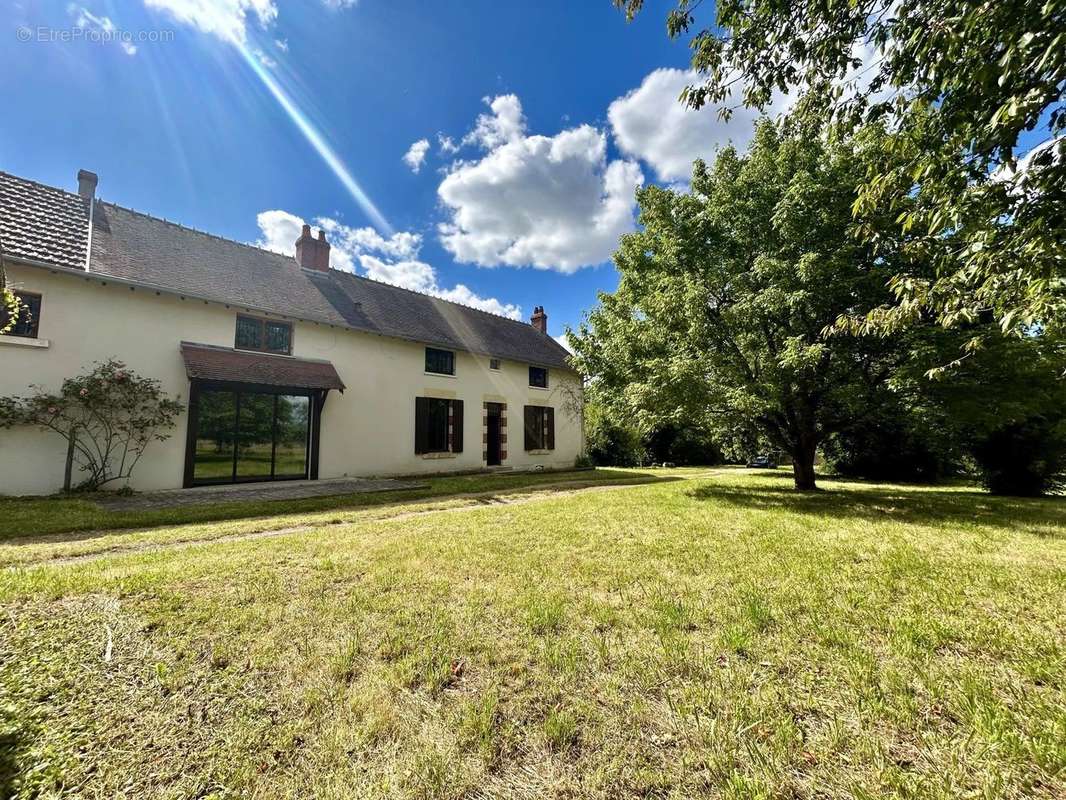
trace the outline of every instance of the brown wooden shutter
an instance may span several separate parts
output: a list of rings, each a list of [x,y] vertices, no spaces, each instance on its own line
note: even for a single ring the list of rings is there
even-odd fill
[[[452,451],[460,454],[463,450],[463,400],[452,400],[452,420],[453,430]]]
[[[429,398],[421,397],[416,397],[415,438],[415,454],[422,454],[428,452],[429,424]]]
[[[537,441],[540,437],[537,434],[536,428],[540,421],[536,406],[524,406],[524,449],[528,451],[530,450],[537,449]]]
[[[554,450],[555,446],[554,413],[554,407],[548,407],[545,409],[546,431],[546,440],[545,447],[550,450]]]

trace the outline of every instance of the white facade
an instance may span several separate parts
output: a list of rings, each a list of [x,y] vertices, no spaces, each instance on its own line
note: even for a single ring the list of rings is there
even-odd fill
[[[549,369],[549,389],[530,388],[527,363],[501,360],[499,370],[490,370],[490,356],[457,351],[455,377],[425,373],[424,344],[298,320],[293,322],[293,357],[330,360],[347,387],[344,392],[330,391],[321,418],[319,478],[384,476],[476,470],[486,467],[482,445],[482,407],[485,402],[506,403],[509,435],[503,467],[559,469],[573,466],[583,447],[579,376],[570,370]],[[28,394],[31,383],[56,391],[63,379],[83,373],[93,362],[115,357],[143,376],[159,379],[165,391],[188,403],[191,388],[179,347],[181,340],[232,348],[234,343],[236,315],[250,310],[121,284],[105,276],[84,275],[8,263],[8,280],[14,289],[42,294],[38,340],[0,336],[0,396]],[[57,434],[40,428],[0,429],[0,495],[39,494],[55,492],[62,487],[66,443]],[[463,453],[415,454],[415,397],[457,398],[464,401]],[[151,442],[130,483],[137,491],[183,486],[188,413],[181,415],[165,442]],[[555,408],[555,450],[524,451],[521,411],[526,404]]]

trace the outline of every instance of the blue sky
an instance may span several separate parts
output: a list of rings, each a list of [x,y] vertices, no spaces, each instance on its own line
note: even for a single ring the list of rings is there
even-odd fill
[[[639,183],[684,181],[695,156],[710,156],[724,141],[746,144],[755,114],[742,111],[723,124],[712,109],[690,113],[674,101],[687,82],[688,45],[665,37],[664,14],[670,3],[650,1],[636,21],[628,24],[608,0],[541,0],[524,3],[487,0],[73,0],[5,0],[10,33],[0,57],[7,122],[0,130],[0,169],[71,189],[79,167],[98,172],[100,197],[220,235],[284,250],[291,247],[301,221],[318,222],[330,231],[335,266],[525,319],[536,305],[546,306],[553,336],[578,323],[600,290],[613,290],[617,279],[609,258],[619,235],[634,226],[633,190]]]
[[[654,5],[632,25],[608,2],[501,3],[484,0],[454,2],[237,0],[81,0],[74,2],[12,2],[8,22],[33,34],[0,49],[5,105],[19,114],[0,130],[0,169],[70,189],[80,167],[100,174],[100,197],[240,241],[272,241],[256,221],[264,211],[280,211],[309,221],[328,217],[357,271],[367,273],[359,259],[384,266],[377,275],[446,294],[460,283],[479,298],[519,307],[525,319],[536,305],[545,305],[553,335],[578,322],[599,289],[613,290],[617,278],[608,260],[616,233],[632,226],[632,183],[657,179],[653,165],[621,150],[608,118],[610,103],[636,89],[654,69],[686,66],[687,48],[664,35],[663,12]],[[357,230],[374,223],[241,55],[243,45],[321,135],[394,231],[421,239],[376,241]],[[449,170],[475,169],[505,145],[517,150],[517,172],[458,176],[456,206],[445,205],[439,192]],[[499,125],[486,99],[513,97],[520,108],[521,130]],[[504,199],[528,206],[517,220],[487,219]],[[422,138],[431,143],[417,174],[402,158]],[[441,225],[455,226],[457,214],[472,221],[445,245]],[[110,28],[131,33],[130,42],[89,40]],[[566,216],[574,202],[573,230],[560,233],[552,215]],[[442,152],[438,135],[469,143],[455,152]],[[490,124],[481,143],[470,137],[481,115]],[[574,158],[553,161],[552,147],[577,149]],[[141,41],[141,32],[161,31],[166,41]],[[272,234],[279,242],[288,234],[283,217]],[[548,220],[540,231],[528,218],[539,214]],[[428,265],[403,269],[387,272],[395,263]],[[622,184],[609,193],[608,174]],[[60,40],[74,30],[77,41]]]

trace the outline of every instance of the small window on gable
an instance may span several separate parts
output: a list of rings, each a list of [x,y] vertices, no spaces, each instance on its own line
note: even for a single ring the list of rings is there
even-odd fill
[[[41,307],[41,294],[15,291],[13,293],[20,302],[18,316],[10,330],[5,333],[9,336],[39,338],[39,322]],[[0,328],[6,327],[10,320],[6,308],[0,311]]]
[[[544,388],[548,388],[548,368],[529,366],[529,386],[533,387]]]
[[[450,351],[427,347],[425,351],[425,371],[429,373],[434,373],[448,375],[455,375],[455,368],[454,353]]]
[[[494,358],[490,358],[489,362],[489,366],[490,370],[499,371],[501,368],[500,363],[500,359]]]
[[[274,320],[270,320],[238,314],[236,324],[235,346],[237,349],[258,351],[286,355],[290,355],[292,351],[292,323]]]

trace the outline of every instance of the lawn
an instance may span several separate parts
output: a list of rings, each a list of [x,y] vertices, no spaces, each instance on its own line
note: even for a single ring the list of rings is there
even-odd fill
[[[1064,797],[1066,791],[1066,502],[995,499],[973,490],[823,482],[825,493],[795,495],[786,472],[677,471],[678,480],[474,508],[453,506],[443,497],[404,507],[363,509],[364,516],[305,529],[280,536],[209,543],[0,573],[0,796],[31,797],[614,797],[849,798]],[[130,534],[170,541],[174,528]]]
[[[293,500],[265,502],[261,500],[135,511],[115,511],[106,509],[95,503],[91,494],[46,497],[0,497],[0,541],[79,531],[101,531],[241,519],[359,508],[474,492],[514,491],[546,484],[571,483],[626,482],[653,479],[662,476],[662,471],[599,470],[524,472],[435,477],[416,480],[428,488],[371,493],[359,493]]]

